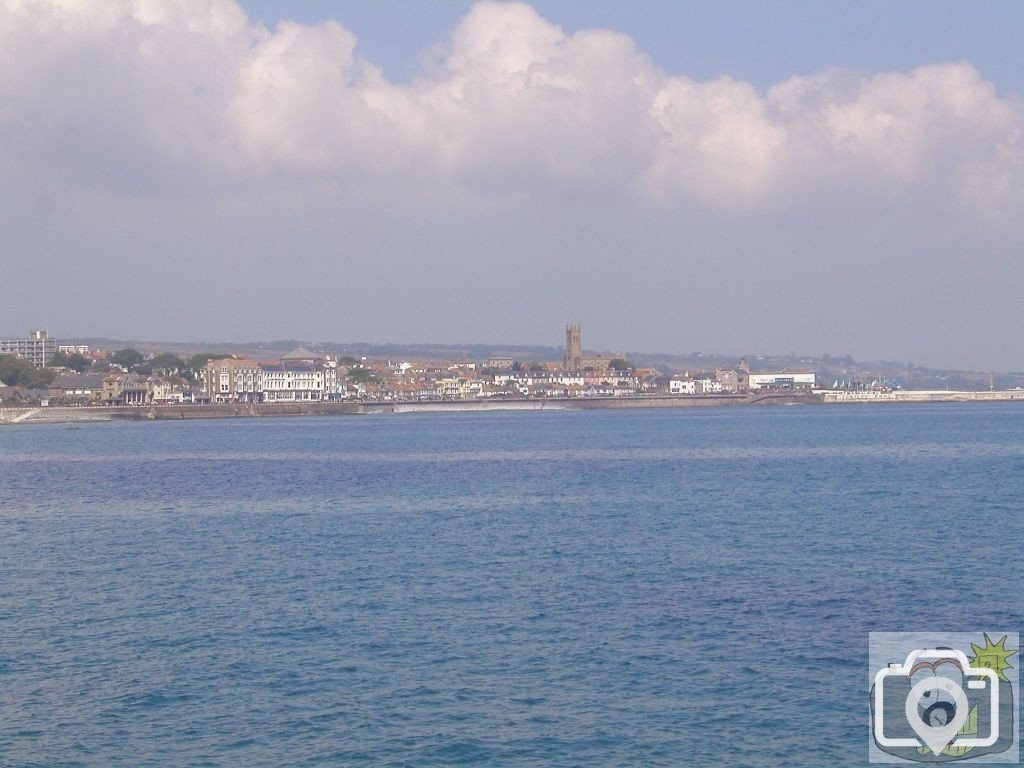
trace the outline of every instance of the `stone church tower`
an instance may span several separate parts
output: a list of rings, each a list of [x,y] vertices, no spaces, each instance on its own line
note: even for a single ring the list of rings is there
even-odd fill
[[[743,392],[747,392],[749,389],[749,381],[750,369],[749,364],[745,356],[740,359],[740,361],[736,370],[737,374],[738,391]]]
[[[581,342],[581,332],[579,324],[571,324],[566,327],[565,356],[563,362],[563,368],[568,371],[577,371],[581,370],[582,347]]]

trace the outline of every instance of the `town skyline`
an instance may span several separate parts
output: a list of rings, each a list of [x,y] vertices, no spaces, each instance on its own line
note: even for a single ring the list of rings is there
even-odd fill
[[[560,360],[564,354],[565,346],[541,343],[465,342],[339,341],[306,337],[209,341],[205,340],[151,339],[127,336],[115,337],[82,335],[54,336],[63,345],[86,345],[111,349],[134,348],[148,352],[178,352],[183,353],[206,352],[218,349],[259,358],[261,349],[270,359],[277,352],[287,351],[299,346],[340,354],[356,354],[378,359],[403,356],[430,359],[484,358],[510,353],[527,362]],[[698,362],[702,360],[735,361],[741,358],[798,361],[831,360],[847,360],[860,365],[910,368],[953,373],[1006,374],[1024,374],[1024,370],[1007,366],[991,368],[961,368],[950,365],[912,360],[892,360],[870,355],[862,357],[840,350],[824,351],[722,350],[708,349],[680,350],[676,351],[651,349],[616,350],[598,345],[584,345],[584,352],[594,355],[668,359]],[[16,333],[0,333],[0,337],[23,338]]]
[[[2,422],[109,419],[127,413],[129,418],[210,418],[224,416],[287,415],[294,412],[318,415],[387,412],[458,405],[473,409],[543,409],[545,403],[572,408],[696,407],[777,404],[1015,401],[1024,399],[1024,375],[1002,374],[991,374],[963,373],[952,375],[896,364],[874,370],[849,358],[816,357],[794,360],[761,357],[733,359],[699,354],[689,361],[633,357],[623,353],[596,354],[584,347],[581,323],[566,324],[563,348],[530,348],[541,359],[479,347],[455,356],[434,349],[423,355],[405,355],[393,347],[386,356],[358,356],[329,345],[303,345],[281,352],[294,341],[257,346],[255,350],[221,349],[182,354],[163,345],[154,351],[94,347],[76,340],[57,340],[38,328],[22,338],[0,338],[0,410]],[[551,351],[561,351],[561,358],[552,360]]]
[[[354,357],[377,362],[411,360],[451,363],[482,362],[489,358],[503,357],[526,364],[538,362],[568,370],[606,367],[612,359],[628,359],[640,367],[660,368],[670,374],[688,370],[698,372],[719,366],[735,365],[745,358],[769,367],[788,369],[816,367],[828,377],[837,371],[844,377],[857,371],[859,376],[894,376],[909,380],[918,377],[931,378],[933,383],[955,378],[960,382],[991,382],[997,375],[1007,387],[1024,384],[1024,372],[1010,369],[973,370],[930,365],[909,361],[856,358],[849,354],[746,351],[733,353],[716,351],[667,352],[632,350],[615,350],[581,343],[581,323],[571,322],[564,325],[564,345],[534,344],[442,344],[344,342],[304,339],[282,339],[238,342],[220,341],[167,341],[98,337],[69,337],[59,340],[42,329],[31,331],[25,336],[0,337],[0,354],[19,353],[38,364],[58,350],[71,355],[74,351],[132,349],[151,355],[169,354],[184,356],[219,354],[256,360],[273,361],[296,348],[312,350],[335,357]]]
[[[312,337],[283,337],[263,339],[214,340],[150,339],[126,336],[118,337],[71,335],[62,338],[69,344],[96,344],[108,347],[136,346],[141,349],[152,351],[180,350],[185,351],[207,351],[218,348],[245,350],[247,354],[255,354],[260,348],[270,351],[287,351],[297,346],[302,346],[345,354],[362,354],[376,358],[385,358],[389,355],[409,355],[420,357],[473,354],[484,358],[512,351],[528,361],[562,359],[566,348],[565,344],[491,341],[470,342],[429,340],[421,342],[394,340],[376,341],[358,340],[336,340]],[[619,349],[605,345],[584,344],[583,349],[587,353],[609,356],[618,355],[685,359],[736,360],[741,358],[805,360],[824,359],[849,360],[867,365],[878,364],[954,372],[970,372],[1004,374],[1024,373],[1024,367],[962,368],[939,361],[889,359],[879,355],[855,355],[845,350],[821,350],[815,351],[755,349],[722,350],[709,348],[681,349],[655,349],[651,348]]]

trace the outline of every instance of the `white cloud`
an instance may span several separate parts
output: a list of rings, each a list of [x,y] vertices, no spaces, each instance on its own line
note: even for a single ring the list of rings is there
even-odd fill
[[[663,131],[655,162],[651,169],[651,187],[656,191],[677,192],[711,202],[758,201],[768,195],[780,169],[781,156],[787,137],[786,127],[771,115],[766,100],[748,84],[725,78],[703,84],[683,77],[674,77],[666,80],[653,100],[651,113]]]
[[[727,77],[705,82],[662,72],[624,35],[598,29],[567,34],[522,3],[480,2],[455,28],[438,66],[409,83],[390,83],[376,66],[357,55],[355,35],[336,22],[313,25],[282,23],[271,31],[249,19],[232,0],[0,0],[0,46],[7,60],[0,83],[0,166],[69,180],[78,186],[150,191],[191,181],[238,186],[291,175],[344,186],[367,184],[412,189],[532,194],[549,186],[599,190],[669,203],[690,201],[719,208],[784,205],[819,197],[840,185],[871,195],[942,194],[972,210],[1021,217],[1024,185],[1024,110],[1018,101],[1004,97],[966,62],[868,76],[832,71],[792,78],[765,91]]]

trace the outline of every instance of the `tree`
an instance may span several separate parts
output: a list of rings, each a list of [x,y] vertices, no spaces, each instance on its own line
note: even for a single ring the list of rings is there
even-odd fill
[[[230,358],[231,354],[206,352],[192,355],[187,362],[182,361],[182,366],[179,370],[180,375],[184,378],[190,381],[194,381],[197,377],[202,375],[208,361],[218,359]]]
[[[365,368],[353,368],[348,371],[347,378],[354,383],[377,383],[379,380],[377,376],[369,369]]]
[[[338,358],[338,363],[341,365],[350,367],[360,365],[361,361],[355,357],[350,355],[345,355]]]
[[[518,361],[514,361],[511,367],[512,370],[518,372],[523,371],[523,367],[522,363]]]
[[[232,355],[219,353],[206,352],[192,355],[186,363],[186,367],[197,372],[204,369],[209,360],[229,358]]]
[[[111,362],[124,368],[127,370],[141,363],[145,358],[143,354],[136,350],[131,348],[126,348],[114,352],[110,357]]]
[[[13,355],[0,355],[0,381],[9,386],[17,386],[32,389],[46,388],[52,381],[56,375],[56,371],[48,368],[37,369],[31,362]]]
[[[609,366],[612,369],[621,371],[626,370],[632,370],[634,366],[627,360],[620,358],[615,358],[610,361]]]
[[[58,352],[52,356],[48,367],[63,367],[81,373],[91,367],[92,362],[80,354],[76,353],[69,354],[62,352]]]
[[[24,368],[25,361],[14,355],[0,355],[0,383],[9,386],[16,386]]]
[[[546,372],[547,370],[546,366],[538,362],[530,363],[529,370],[531,372]]]
[[[150,365],[153,371],[158,371],[167,374],[179,372],[186,367],[186,362],[174,354],[165,352],[157,355],[150,361]]]

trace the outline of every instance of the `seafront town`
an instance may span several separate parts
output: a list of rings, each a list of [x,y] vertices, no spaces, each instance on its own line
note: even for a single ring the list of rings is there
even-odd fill
[[[482,360],[378,360],[332,355],[301,346],[272,360],[204,353],[185,360],[169,353],[144,355],[133,349],[103,350],[81,345],[62,345],[42,331],[32,331],[26,339],[0,339],[0,362],[9,355],[8,363],[0,366],[0,381],[7,370],[14,381],[4,381],[0,394],[4,406],[123,406],[341,402],[422,402],[552,398],[614,398],[648,396],[712,397],[764,390],[812,390],[817,376],[811,371],[752,372],[745,358],[734,366],[669,374],[654,368],[636,367],[623,357],[591,354],[583,350],[580,325],[567,326],[564,358],[552,361],[520,361],[507,356]]]
[[[810,367],[754,371],[746,358],[675,372],[634,365],[626,355],[597,354],[584,350],[580,325],[567,325],[562,357],[555,360],[519,359],[513,356],[493,356],[482,359],[394,359],[331,353],[302,345],[272,357],[204,352],[183,356],[161,351],[141,352],[133,348],[106,349],[78,343],[62,344],[42,330],[31,331],[27,337],[0,339],[0,423],[108,418],[200,418],[221,416],[365,413],[465,409],[469,410],[567,408],[671,407],[767,404],[1024,401],[1021,385],[997,390],[990,375],[987,389],[976,380],[973,389],[907,387],[899,379],[870,374],[821,382],[821,374]]]

